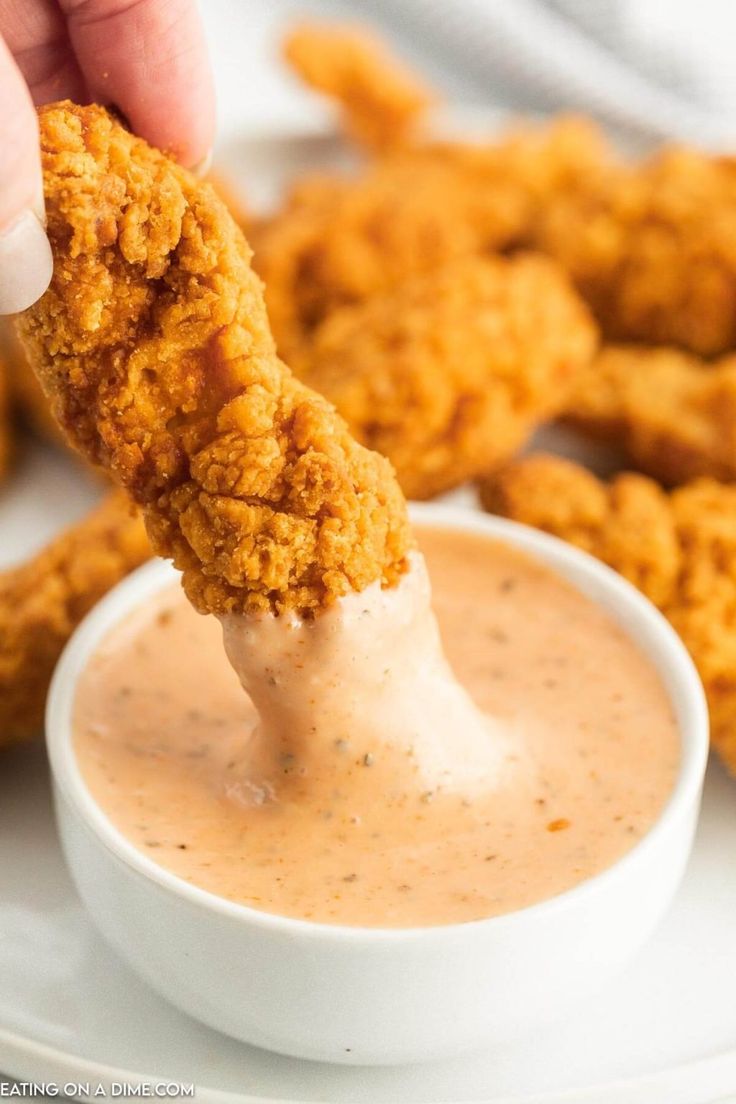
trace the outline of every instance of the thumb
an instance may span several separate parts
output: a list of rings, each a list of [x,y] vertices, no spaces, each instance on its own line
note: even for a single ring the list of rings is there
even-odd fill
[[[0,115],[0,314],[15,313],[28,307],[42,295],[50,282],[53,266],[51,251],[44,229],[43,192],[37,118],[27,87],[4,41],[0,37],[0,102],[3,106]]]

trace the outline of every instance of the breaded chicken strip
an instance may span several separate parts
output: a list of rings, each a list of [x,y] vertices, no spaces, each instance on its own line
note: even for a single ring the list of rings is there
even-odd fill
[[[202,612],[317,611],[339,596],[377,581],[390,586],[405,572],[411,542],[405,504],[388,462],[356,444],[330,404],[296,381],[275,354],[259,281],[250,267],[250,249],[214,190],[129,133],[100,106],[79,107],[67,102],[42,108],[39,113],[49,235],[56,261],[51,286],[39,302],[20,317],[20,330],[59,420],[75,446],[94,462],[106,467],[142,507],[154,551],[175,560],[191,602]]]
[[[595,329],[587,311],[552,261],[527,254],[511,260],[470,256],[404,283],[391,294],[333,312],[317,331],[311,344],[309,364],[302,378],[334,403],[359,441],[391,459],[405,495],[415,498],[429,498],[487,470],[513,455],[536,425],[563,407],[578,373],[594,353]]]
[[[538,454],[516,461],[480,483],[482,504],[491,512],[540,528],[585,549],[622,573],[658,605],[681,636],[699,670],[709,701],[713,745],[728,767],[736,774],[736,487],[705,478],[694,481],[667,494],[652,480],[636,474],[621,474],[606,485],[584,469],[562,458]]]
[[[127,574],[152,555],[141,518],[134,516],[128,497],[118,490],[113,493],[90,515],[58,537],[28,562],[0,574],[0,747],[36,734],[42,727],[46,694],[55,664],[70,635],[84,616],[104,594]]]
[[[434,98],[420,80],[397,60],[369,30],[362,27],[325,24],[305,24],[292,30],[284,42],[284,57],[308,86],[336,100],[342,110],[346,130],[351,137],[372,148],[382,148],[402,141]]]
[[[704,475],[727,481],[736,479],[736,357],[730,356],[709,364],[691,355],[668,347],[606,346],[580,375],[565,419],[593,437],[610,440],[623,449],[634,466],[667,484],[676,484]]]
[[[503,251],[531,239],[540,208],[552,192],[577,188],[588,173],[597,173],[610,156],[598,132],[582,120],[561,118],[549,127],[521,127],[487,143],[430,143],[402,149],[380,159],[356,177],[322,176],[301,181],[281,211],[254,231],[255,264],[266,283],[267,308],[280,352],[296,365],[317,326],[339,307],[360,303],[389,292],[407,280],[449,264],[461,256]]]
[[[593,308],[607,336],[616,339],[675,345],[704,356],[716,355],[736,347],[736,158],[712,157],[691,149],[673,148],[660,152],[643,164],[587,175],[578,189],[553,195],[541,215],[535,238],[536,247],[557,257]]]

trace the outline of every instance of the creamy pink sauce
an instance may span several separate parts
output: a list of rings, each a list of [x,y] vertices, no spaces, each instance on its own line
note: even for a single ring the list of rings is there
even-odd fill
[[[457,532],[423,529],[418,536],[432,582],[432,615],[423,558],[418,555],[399,589],[351,595],[312,623],[285,617],[218,621],[196,615],[175,587],[110,632],[81,678],[75,706],[75,747],[86,783],[115,825],[150,858],[203,889],[265,911],[331,923],[388,927],[423,926],[473,920],[511,911],[560,893],[610,865],[636,843],[657,818],[672,788],[679,760],[679,738],[664,688],[651,664],[605,613],[547,569],[498,542]],[[249,694],[245,694],[221,646],[225,647]]]

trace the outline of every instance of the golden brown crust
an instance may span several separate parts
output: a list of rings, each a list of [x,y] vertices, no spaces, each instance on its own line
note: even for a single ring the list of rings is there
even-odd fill
[[[566,415],[568,421],[594,437],[610,440],[623,449],[632,465],[667,484],[677,484],[704,475],[727,481],[736,479],[736,357],[725,357],[711,365],[693,356],[671,348],[651,348],[640,346],[608,346],[581,372]]]
[[[49,235],[56,259],[51,289],[18,321],[31,358],[53,403],[56,416],[78,450],[111,472],[143,508],[152,547],[183,570],[185,590],[201,611],[315,611],[351,590],[361,590],[376,579],[389,586],[403,573],[411,541],[404,502],[388,462],[355,443],[343,422],[324,400],[297,382],[275,355],[259,281],[250,267],[250,249],[213,189],[128,132],[100,106],[79,107],[67,102],[40,109],[40,124]]]
[[[736,159],[712,157],[683,147],[662,150],[646,163],[589,175],[579,189],[555,194],[541,215],[535,239],[537,247],[552,254],[563,264],[593,309],[606,334],[613,339],[675,345],[707,357],[736,347]]]
[[[150,557],[151,552],[142,521],[134,515],[128,497],[119,491],[113,493],[90,515],[58,537],[28,562],[0,574],[0,745],[4,746],[35,735],[42,727],[46,693],[56,661],[74,629],[91,607],[123,577]]]
[[[549,127],[520,127],[489,143],[427,143],[391,152],[353,178],[322,175],[301,180],[280,212],[262,224],[254,233],[255,266],[265,281],[269,315],[280,352],[296,367],[317,326],[336,309],[391,292],[405,281],[447,265],[464,256],[496,252],[526,243],[532,236],[540,208],[555,191],[575,189],[609,157],[597,130],[576,118],[561,118]]]
[[[517,450],[536,425],[562,408],[578,373],[595,351],[595,329],[588,313],[557,267],[545,258],[527,254],[511,260],[470,256],[408,281],[388,295],[333,312],[314,334],[302,379],[334,403],[359,441],[390,458],[406,496],[423,499],[445,491],[507,459]]]
[[[702,478],[667,494],[653,481],[641,475],[621,474],[606,485],[584,469],[562,458],[540,454],[516,461],[481,483],[481,499],[487,510],[542,529],[589,551],[626,576],[657,604],[683,638],[704,681],[710,707],[713,744],[729,768],[736,774],[736,486]]]
[[[419,79],[389,53],[382,43],[367,28],[330,24],[305,24],[291,30],[284,43],[284,57],[308,86],[336,100],[342,109],[346,130],[356,140],[372,148],[380,148],[402,142],[434,97]]]

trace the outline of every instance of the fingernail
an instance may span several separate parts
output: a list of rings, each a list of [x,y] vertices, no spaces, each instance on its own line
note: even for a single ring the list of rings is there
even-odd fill
[[[202,178],[206,176],[212,167],[213,159],[213,152],[211,148],[203,158],[193,166],[190,171],[197,177]]]
[[[0,315],[11,314],[24,310],[35,302],[46,290],[52,277],[53,263],[51,248],[41,220],[34,210],[26,210],[0,237]]]

